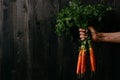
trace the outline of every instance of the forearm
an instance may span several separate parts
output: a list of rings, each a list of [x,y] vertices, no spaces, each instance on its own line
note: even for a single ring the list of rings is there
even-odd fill
[[[120,43],[120,32],[115,32],[113,33],[98,33],[97,36],[97,40],[100,41],[105,42],[109,42]]]

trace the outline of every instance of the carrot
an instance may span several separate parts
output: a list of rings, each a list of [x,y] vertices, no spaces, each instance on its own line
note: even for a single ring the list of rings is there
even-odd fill
[[[89,63],[88,63],[89,61],[90,60],[90,69],[92,72],[95,72],[96,71],[96,64],[95,64],[95,55],[94,55],[94,50],[93,50],[92,44],[91,44],[91,41],[88,41],[88,43],[87,42],[84,42],[84,44],[81,45],[81,47],[80,47],[79,56],[78,55],[77,70],[76,70],[77,75],[79,76],[79,79],[81,79],[87,77],[87,75],[85,75],[87,71],[86,70],[87,70],[87,65],[89,65]],[[89,53],[89,58],[87,58]],[[88,60],[88,59],[90,59]],[[87,45],[88,45],[88,46]],[[87,60],[88,60],[88,61]]]
[[[91,67],[91,71],[95,72],[96,69],[95,60],[94,52],[92,47],[89,48],[90,54],[90,61]]]
[[[86,51],[87,50],[83,49],[82,56],[81,69],[81,74],[84,74],[86,70]]]
[[[81,70],[81,64],[82,60],[81,62],[82,58],[82,55],[81,55],[83,51],[84,50],[80,50],[78,57],[77,69],[76,73],[79,74],[80,74]]]
[[[90,69],[91,73],[92,71],[91,76],[93,76],[92,72],[93,74],[96,70],[96,65],[94,51],[92,46],[92,42],[89,37],[88,39],[82,42],[81,43],[79,54],[78,58],[77,67],[76,73],[77,73],[79,79],[84,79],[85,77],[85,79],[89,76],[85,75],[89,73],[89,69]],[[88,69],[88,73],[87,71]],[[88,68],[89,67],[91,68]]]

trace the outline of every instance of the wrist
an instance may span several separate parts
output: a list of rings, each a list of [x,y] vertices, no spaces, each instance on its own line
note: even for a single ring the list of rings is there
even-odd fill
[[[98,42],[103,41],[104,37],[104,34],[99,32],[96,32],[96,34],[94,40],[94,41]]]

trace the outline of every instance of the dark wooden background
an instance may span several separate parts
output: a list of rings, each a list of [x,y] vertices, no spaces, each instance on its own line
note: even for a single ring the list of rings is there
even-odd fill
[[[69,0],[0,0],[0,80],[77,80],[75,72],[76,68],[77,56],[78,52],[77,51],[78,46],[77,43],[71,41],[67,38],[63,36],[59,38],[56,35],[54,31],[55,29],[56,13],[63,7],[68,5]],[[118,63],[119,65],[120,44],[108,43],[95,43],[95,53],[97,60],[97,65],[96,80],[119,80],[119,71]],[[119,24],[119,20],[115,18],[109,18],[110,22],[109,22],[105,25],[109,27],[107,27],[103,29],[101,28],[104,32],[109,30],[113,31],[120,31],[119,26],[108,24],[114,22],[114,24]],[[120,0],[103,0],[107,3],[105,4],[111,5],[117,9],[119,12],[120,6]],[[82,0],[86,3],[95,3],[101,1],[99,0]]]

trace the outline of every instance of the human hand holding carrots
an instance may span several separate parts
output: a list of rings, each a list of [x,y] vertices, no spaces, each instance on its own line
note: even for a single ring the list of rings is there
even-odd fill
[[[79,35],[81,36],[79,36],[82,41],[87,39],[89,36],[86,34],[88,34],[88,30],[89,30],[91,35],[92,41],[99,42],[109,42],[116,43],[120,43],[120,31],[118,32],[112,32],[108,33],[104,32],[98,32],[91,26],[87,28],[89,29],[87,30],[80,28],[79,31]]]
[[[94,28],[90,27],[89,28],[92,33],[91,36],[92,34],[92,38],[91,40],[90,32],[89,34],[88,31],[89,30],[81,29],[80,27],[79,31],[80,31],[81,44],[78,56],[77,68],[76,72],[79,77],[82,78],[83,78],[83,75],[84,77],[87,72],[87,65],[91,65],[90,66],[89,68],[92,73],[95,73],[96,69],[96,64],[94,52],[93,45],[92,47],[92,39],[94,39],[95,41],[96,39],[96,30],[95,32]],[[90,61],[90,64],[86,63],[89,61]],[[89,57],[90,58],[87,57],[88,55]]]
[[[99,40],[97,35],[100,34],[91,26],[89,26],[88,29],[88,30],[87,30],[80,28],[79,31],[80,36],[79,36],[81,40],[83,40],[87,39],[88,35],[88,31],[89,29],[91,36],[93,41],[98,41]]]

